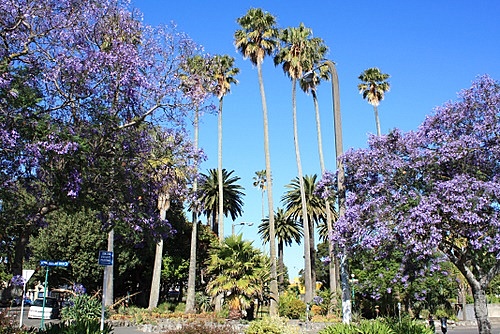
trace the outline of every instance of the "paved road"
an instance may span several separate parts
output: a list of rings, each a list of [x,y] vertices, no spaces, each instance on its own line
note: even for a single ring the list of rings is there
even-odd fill
[[[140,326],[138,327],[114,327],[114,334],[130,334],[153,333],[149,327],[145,326]],[[476,325],[469,324],[466,326],[453,326],[448,329],[448,334],[477,334],[478,332]],[[39,328],[41,325],[41,319],[27,319],[27,309],[24,310],[23,326]],[[13,318],[15,323],[19,323],[20,315],[20,308],[12,308],[9,312]],[[500,322],[495,320],[492,324],[493,329],[492,333],[496,334],[500,334]],[[302,328],[302,334],[315,334],[319,331],[315,330],[307,330],[306,328]],[[55,322],[59,322],[59,320],[44,320],[44,326]],[[440,334],[441,332],[438,327],[436,334]],[[6,310],[2,309],[1,311]]]

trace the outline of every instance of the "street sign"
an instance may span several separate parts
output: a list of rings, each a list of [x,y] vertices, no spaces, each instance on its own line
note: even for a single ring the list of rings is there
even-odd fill
[[[69,262],[67,261],[54,261],[40,260],[40,266],[57,267],[67,267],[69,266]]]
[[[108,266],[113,265],[113,252],[109,251],[99,251],[99,262],[98,260],[99,265]]]

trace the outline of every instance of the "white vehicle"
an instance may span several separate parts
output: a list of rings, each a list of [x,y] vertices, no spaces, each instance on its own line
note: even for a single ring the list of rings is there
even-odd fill
[[[28,316],[29,319],[42,319],[42,312],[44,319],[55,319],[60,317],[60,308],[57,299],[49,297],[45,298],[45,307],[43,307],[43,298],[36,299],[32,304],[29,309]]]

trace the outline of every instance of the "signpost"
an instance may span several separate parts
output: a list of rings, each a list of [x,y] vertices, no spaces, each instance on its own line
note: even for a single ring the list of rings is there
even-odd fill
[[[21,301],[21,307],[20,322],[19,326],[21,329],[23,322],[23,316],[24,308],[25,298],[24,298],[26,290],[26,285],[29,280],[33,274],[34,274],[35,270],[22,270],[23,284],[23,291]]]
[[[99,265],[106,266],[112,266],[113,264],[113,252],[109,251],[99,251],[99,257],[98,261]],[[102,300],[101,319],[101,323],[100,327],[101,333],[104,329],[105,309],[105,300],[107,281],[107,271],[106,269],[104,270],[103,287]]]
[[[49,267],[68,267],[70,262],[66,261],[56,261],[40,260],[40,266],[45,267],[45,272],[44,293],[43,297],[41,322],[40,329],[44,329],[44,313],[47,294],[48,279]]]

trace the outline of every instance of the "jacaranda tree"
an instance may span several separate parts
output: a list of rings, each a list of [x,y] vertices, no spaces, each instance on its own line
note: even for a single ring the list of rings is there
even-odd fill
[[[436,109],[435,114],[428,117],[416,131],[405,133],[395,130],[382,137],[371,136],[368,148],[348,151],[344,156],[348,197],[345,217],[339,220],[335,229],[337,242],[352,249],[359,247],[376,250],[380,256],[396,246],[403,251],[403,262],[411,261],[427,267],[437,253],[447,258],[465,277],[472,291],[479,334],[491,333],[486,301],[486,290],[493,278],[500,273],[500,153],[500,83],[487,76],[482,76],[473,83],[472,87],[461,92],[458,101],[448,103]]]
[[[10,227],[17,223],[9,237],[15,251],[12,261],[12,271],[18,275],[22,268],[22,261],[31,233],[44,225],[44,216],[56,210],[68,210],[76,206],[87,206],[101,213],[104,229],[109,230],[119,222],[128,224],[137,231],[149,231],[167,223],[158,219],[157,196],[166,184],[172,184],[172,173],[161,172],[195,163],[197,153],[183,140],[186,136],[183,130],[185,116],[191,106],[185,97],[193,92],[180,90],[178,70],[190,56],[198,52],[198,47],[185,35],[170,27],[152,27],[141,24],[140,13],[128,9],[128,1],[94,0],[82,2],[51,0],[30,1],[2,0],[0,4],[0,165],[0,199],[2,203],[1,225]],[[150,162],[156,132],[163,136],[173,135],[178,141],[165,143],[176,159],[163,166],[150,166]],[[179,142],[189,156],[179,155],[177,149]],[[169,129],[164,132],[155,127],[160,123]],[[165,176],[160,178],[151,178],[152,174]]]

